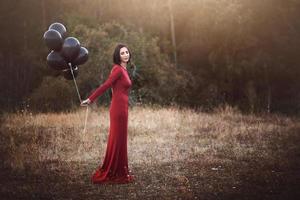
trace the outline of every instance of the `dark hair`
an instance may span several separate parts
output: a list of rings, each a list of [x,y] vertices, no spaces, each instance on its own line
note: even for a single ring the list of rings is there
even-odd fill
[[[130,63],[131,56],[132,56],[130,51],[128,47],[126,46],[128,45],[122,44],[118,44],[115,49],[113,55],[113,61],[115,64],[119,64],[119,65],[121,64],[120,49],[124,47],[126,47],[128,49],[129,53],[129,58],[128,63]]]

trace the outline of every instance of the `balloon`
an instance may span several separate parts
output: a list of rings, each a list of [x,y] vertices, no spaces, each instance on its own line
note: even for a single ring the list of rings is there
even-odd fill
[[[43,37],[49,49],[53,50],[57,50],[57,51],[61,49],[63,42],[63,40],[60,33],[58,31],[54,30],[49,30],[45,32]]]
[[[59,23],[55,22],[57,23],[53,23],[49,26],[49,30],[55,30],[59,32],[61,34],[62,38],[65,38],[66,36],[66,28],[63,24]]]
[[[68,80],[72,80],[73,78],[72,73],[70,69],[71,68],[67,69],[66,69],[62,71],[63,73],[64,78]],[[72,65],[73,72],[75,79],[78,75],[78,71],[79,73],[78,68],[79,67],[75,66],[73,67]]]
[[[62,53],[67,62],[72,62],[78,55],[80,51],[80,43],[76,38],[72,37],[67,37],[69,38],[66,38],[63,44],[62,49]]]
[[[88,50],[84,47],[80,47],[80,51],[77,57],[72,63],[74,65],[80,65],[85,63],[88,59]]]
[[[56,70],[63,70],[68,68],[69,67],[67,63],[64,59],[59,52],[55,51],[52,51],[48,54],[47,59],[47,64],[51,67]]]

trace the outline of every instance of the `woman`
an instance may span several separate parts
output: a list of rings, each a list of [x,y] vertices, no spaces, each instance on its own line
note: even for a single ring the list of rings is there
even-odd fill
[[[87,105],[94,102],[96,98],[103,94],[108,88],[112,88],[112,98],[110,108],[110,126],[107,147],[105,157],[102,166],[98,168],[92,177],[92,183],[105,183],[109,182],[116,183],[127,183],[133,181],[133,176],[129,174],[127,151],[127,139],[128,117],[128,96],[129,90],[132,84],[127,71],[127,65],[130,61],[131,55],[127,45],[120,44],[116,46],[113,56],[114,64],[108,79],[91,94],[86,100],[82,101],[81,105]]]

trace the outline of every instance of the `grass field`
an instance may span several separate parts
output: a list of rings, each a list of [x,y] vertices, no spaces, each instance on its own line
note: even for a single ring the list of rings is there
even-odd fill
[[[2,114],[0,132],[0,154],[1,162],[0,171],[1,199],[296,199],[300,197],[300,119],[274,115],[257,116],[253,115],[244,115],[229,107],[217,110],[212,113],[196,112],[192,110],[173,107],[163,108],[135,107],[129,109],[128,150],[129,167],[135,176],[135,182],[129,184],[115,185],[93,185],[90,180],[92,173],[102,162],[105,152],[109,126],[109,116],[108,109],[103,107],[90,109],[86,130],[84,133],[85,108],[80,108],[77,112],[63,113],[33,114],[27,111],[16,114]]]

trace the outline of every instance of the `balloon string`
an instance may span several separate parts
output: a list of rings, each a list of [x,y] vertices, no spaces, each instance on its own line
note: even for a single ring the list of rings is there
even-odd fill
[[[80,103],[82,102],[82,101],[78,88],[75,77],[73,71],[71,64],[69,64],[73,79],[76,89],[79,99]],[[86,106],[86,111],[85,120],[83,132],[84,134],[86,131],[87,124],[88,114],[88,107],[90,106]]]
[[[71,72],[73,79],[76,89],[79,99],[80,103],[82,102],[81,96],[80,96],[78,88],[75,77],[73,71],[71,64],[69,64]]]
[[[85,121],[83,132],[84,134],[86,131],[87,122],[88,116],[88,107],[90,106],[86,106],[86,110]]]

